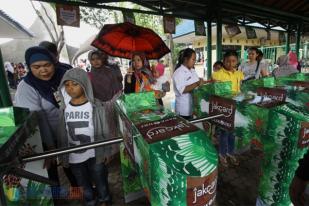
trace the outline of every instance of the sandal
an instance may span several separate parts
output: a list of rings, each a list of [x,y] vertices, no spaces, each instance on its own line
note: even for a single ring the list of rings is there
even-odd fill
[[[228,154],[227,155],[227,156],[230,160],[232,164],[237,166],[238,164],[239,166],[239,161],[234,155]]]
[[[228,162],[225,156],[221,155],[219,155],[220,160],[220,164],[225,167],[228,167]]]

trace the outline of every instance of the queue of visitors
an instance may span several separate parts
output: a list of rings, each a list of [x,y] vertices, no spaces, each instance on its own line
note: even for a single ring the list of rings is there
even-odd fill
[[[170,89],[170,82],[164,74],[166,66],[159,61],[151,67],[144,53],[140,52],[133,52],[130,66],[124,78],[118,65],[109,63],[107,54],[98,50],[89,51],[88,57],[91,67],[89,72],[60,62],[56,47],[53,43],[45,41],[36,46],[28,48],[25,53],[25,62],[29,70],[27,74],[23,63],[15,65],[6,61],[5,68],[8,76],[9,86],[17,89],[15,97],[17,106],[28,108],[32,111],[37,111],[43,146],[45,151],[58,148],[63,148],[97,141],[110,139],[119,136],[119,126],[114,105],[116,100],[122,93],[127,94],[154,91],[159,105],[163,106],[163,98]],[[118,151],[114,146],[91,149],[77,153],[71,153],[58,158],[46,159],[44,166],[47,170],[50,179],[60,185],[57,160],[61,165],[72,187],[78,186],[83,187],[85,205],[108,205],[113,201],[109,191],[108,178],[108,164]],[[297,72],[294,56],[292,54],[279,57],[278,62],[279,67],[269,74],[267,67],[262,58],[263,54],[256,48],[248,49],[249,61],[238,65],[238,54],[234,51],[229,51],[224,54],[223,61],[216,62],[213,66],[213,74],[210,81],[232,81],[232,92],[239,93],[242,82],[251,79],[257,79],[272,75],[276,77],[288,75]],[[198,87],[208,82],[198,76],[195,70],[196,54],[193,49],[187,48],[180,51],[176,67],[172,77],[176,102],[176,114],[187,120],[193,119],[192,105],[192,91]],[[228,167],[230,162],[237,166],[239,162],[234,152],[235,136],[229,131],[218,129],[217,134],[219,142],[219,152],[220,162],[224,167]],[[56,199],[53,204],[58,205]],[[15,77],[17,73],[19,82]],[[74,129],[79,129],[79,133]]]

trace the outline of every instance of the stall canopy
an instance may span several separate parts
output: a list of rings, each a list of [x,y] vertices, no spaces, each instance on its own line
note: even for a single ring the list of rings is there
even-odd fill
[[[1,27],[0,34],[0,38],[12,38],[17,39],[26,38],[30,38],[34,37],[33,34],[24,27],[19,23],[13,19],[3,11],[0,8],[0,29]]]
[[[110,9],[117,10],[128,10],[157,15],[171,15],[182,18],[201,20],[205,21],[209,19],[213,21],[219,18],[222,19],[222,23],[228,23],[237,24],[245,26],[254,23],[258,23],[267,29],[271,29],[275,27],[279,26],[286,30],[295,31],[299,28],[303,32],[309,31],[309,0],[253,0],[249,1],[245,0],[216,0],[218,1],[208,0],[204,1],[196,0],[187,1],[183,0],[146,0],[148,1],[137,0],[129,1],[138,4],[146,8],[141,11],[139,10],[118,7],[110,4],[112,2],[124,2],[119,0],[70,0],[41,0],[39,1],[67,4]]]

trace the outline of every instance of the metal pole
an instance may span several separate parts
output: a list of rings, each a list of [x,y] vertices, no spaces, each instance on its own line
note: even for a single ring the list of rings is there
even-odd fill
[[[299,51],[300,47],[301,35],[302,23],[299,23],[297,27],[296,40],[296,47],[295,45],[296,49],[295,47],[297,57],[298,59],[300,58]]]
[[[286,47],[285,52],[287,55],[290,49],[290,26],[288,26],[288,28],[286,36]]]
[[[213,119],[224,116],[224,114],[220,114],[218,115],[208,116],[208,117],[196,119],[190,120],[190,122],[194,124],[195,123],[203,122],[204,121]]]
[[[123,138],[116,138],[108,140],[94,142],[92,143],[80,145],[63,149],[59,149],[51,150],[47,152],[41,153],[27,157],[21,159],[23,160],[20,160],[24,163],[39,160],[44,159],[50,157],[61,155],[65,154],[79,151],[87,149],[90,149],[102,146],[105,146],[122,142],[123,140]]]
[[[217,56],[216,60],[219,61],[223,60],[222,59],[222,17],[220,15],[220,11],[218,11],[219,15],[218,13],[217,20],[217,33],[216,46]]]
[[[118,143],[123,142],[123,138],[115,138],[109,140],[99,141],[82,145],[80,145],[72,147],[62,149],[58,149],[52,150],[42,153],[37,154],[22,158],[21,161],[24,163],[28,162],[35,161],[47,158],[61,155],[65,154],[79,151],[87,149],[90,149],[103,146],[107,146],[109,145]],[[220,115],[216,115],[198,119],[191,120],[190,122],[192,123],[196,123],[201,122],[212,119],[224,116],[223,114],[218,114]]]
[[[1,49],[0,47],[0,101],[0,108],[3,107],[7,107],[12,106],[12,103],[10,95],[9,89],[5,72],[2,56]]]
[[[212,31],[211,20],[209,17],[207,20],[207,79],[211,79],[212,71]]]

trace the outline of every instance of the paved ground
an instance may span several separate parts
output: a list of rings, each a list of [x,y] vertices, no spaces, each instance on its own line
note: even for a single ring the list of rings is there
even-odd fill
[[[247,151],[242,154],[238,156],[240,162],[240,166],[231,166],[227,168],[219,167],[219,175],[217,189],[217,206],[254,206],[256,200],[257,194],[257,190],[259,179],[259,170],[262,156],[260,152],[252,151]],[[123,195],[122,186],[122,181],[120,171],[120,162],[119,158],[115,158],[109,166],[109,183],[111,191],[113,198],[113,206],[148,206],[150,205],[146,198],[142,198],[128,204],[125,204]],[[73,206],[81,205],[76,202],[64,204]],[[63,179],[62,180],[64,184],[68,184],[64,177],[62,174]]]

